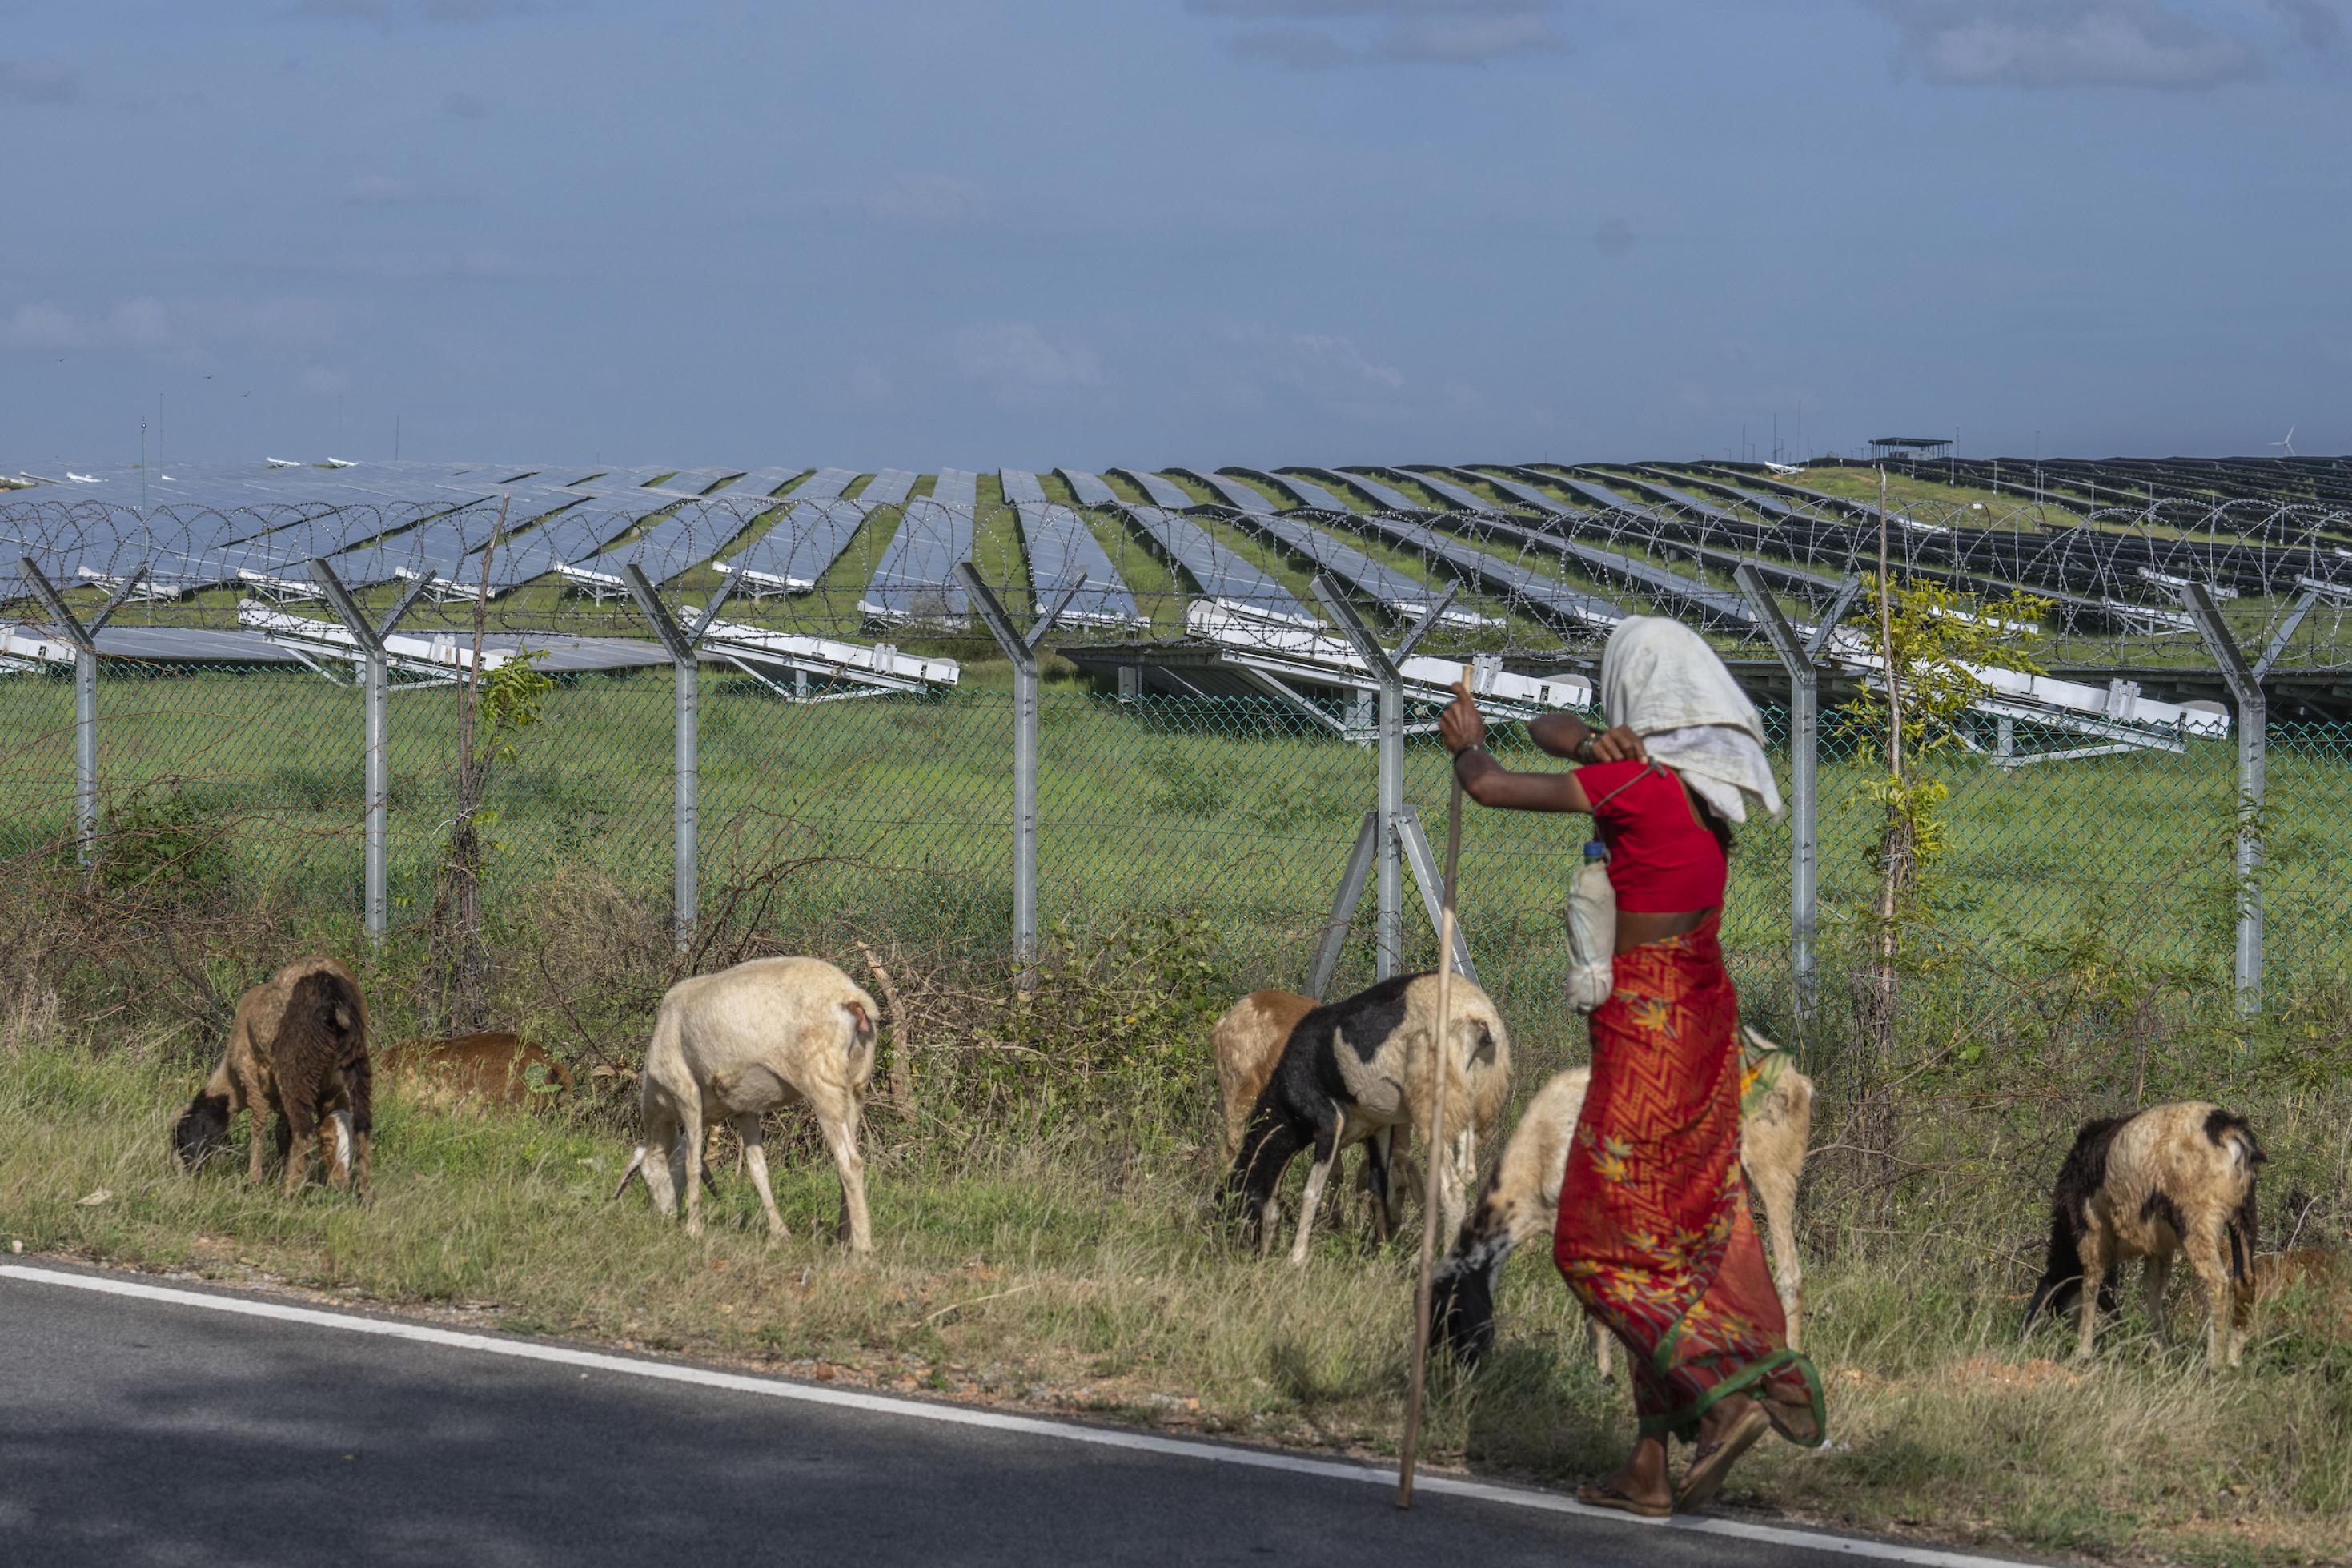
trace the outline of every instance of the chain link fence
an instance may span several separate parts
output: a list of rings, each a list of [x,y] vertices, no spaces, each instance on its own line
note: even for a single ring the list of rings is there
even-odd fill
[[[1135,607],[1114,615],[1083,595],[1043,644],[1034,802],[1014,785],[1023,739],[1018,666],[965,609],[963,589],[935,583],[914,620],[882,617],[866,596],[920,500],[808,504],[709,518],[676,506],[665,547],[678,560],[766,540],[778,579],[828,527],[847,540],[813,583],[765,595],[704,565],[641,585],[678,622],[710,634],[682,601],[732,595],[698,658],[698,808],[693,863],[705,919],[757,919],[780,938],[857,927],[984,974],[1019,965],[1017,821],[1034,810],[1040,939],[1179,916],[1203,924],[1233,983],[1303,987],[1313,971],[1349,852],[1378,800],[1376,726],[1366,667],[1317,619],[1318,582],[1407,628],[1452,592],[1422,653],[1485,681],[1510,667],[1492,744],[1507,764],[1542,766],[1511,718],[1588,691],[1608,612],[1664,612],[1696,620],[1759,691],[1784,790],[1818,831],[1818,921],[1824,966],[1855,952],[1875,884],[1880,810],[1851,701],[1872,678],[1852,593],[1879,532],[1829,507],[1773,517],[1712,491],[1730,520],[1778,531],[1730,555],[1697,538],[1690,516],[1622,498],[1570,556],[1467,515],[1316,514],[1317,537],[1346,538],[1359,555],[1305,559],[1259,517],[1202,508],[1199,537],[1145,507],[1064,508]],[[96,858],[134,841],[188,859],[213,897],[279,901],[357,935],[365,914],[366,704],[338,609],[302,598],[301,563],[230,570],[217,538],[299,558],[306,541],[384,538],[352,608],[365,621],[403,613],[386,679],[386,927],[395,937],[427,911],[457,810],[458,737],[470,639],[487,666],[539,648],[554,679],[536,723],[498,739],[482,816],[486,920],[523,925],[565,890],[593,884],[658,911],[671,909],[679,821],[673,661],[625,579],[625,538],[605,570],[470,596],[472,559],[418,569],[440,576],[446,601],[389,565],[424,516],[126,517],[120,509],[0,500],[0,552],[15,560],[0,627],[0,854]],[[2352,726],[2313,717],[2344,664],[2345,600],[2291,575],[2321,569],[2352,520],[2315,507],[1990,518],[1914,501],[1886,533],[1891,577],[2074,584],[2028,652],[2065,678],[1966,721],[1956,745],[1925,765],[1949,790],[1921,925],[1932,942],[2013,967],[2112,933],[2149,969],[2226,985],[2254,893],[2273,997],[2340,968],[2352,878]],[[1471,810],[1460,878],[1462,923],[1481,977],[1530,1034],[1574,1032],[1557,998],[1564,958],[1557,913],[1586,829],[1576,820]],[[1791,821],[1748,823],[1739,833],[1724,937],[1751,1009],[1785,1021],[1796,1007]],[[1026,629],[1047,598],[1035,518],[1003,501],[992,477],[961,524],[964,558]],[[2235,704],[2169,575],[2211,584],[2217,624],[2281,695],[2262,730],[2269,787],[2257,810],[2242,800]],[[1442,844],[1447,761],[1431,729],[1444,679],[1402,675],[1402,797]],[[1770,611],[1813,641],[1821,669],[1817,788],[1803,802],[1790,764],[1804,741]],[[77,844],[76,677],[94,665],[97,835]],[[1332,987],[1358,986],[1377,967],[1373,894],[1350,909]],[[1224,641],[1202,608],[1237,606],[1292,640]],[[1403,963],[1433,964],[1434,938],[1405,879]],[[1263,603],[1202,580],[1199,551],[1243,562]],[[57,607],[93,619],[114,600],[110,630],[79,653]],[[170,642],[236,633],[252,656]],[[2257,829],[2263,862],[2242,878],[2234,855]],[[2138,682],[2170,684],[2148,718]]]

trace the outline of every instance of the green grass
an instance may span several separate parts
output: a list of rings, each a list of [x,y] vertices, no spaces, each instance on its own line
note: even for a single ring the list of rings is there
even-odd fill
[[[1216,915],[1236,971],[1299,977],[1374,779],[1371,756],[1257,703],[1157,699],[1125,706],[1053,683],[1041,721],[1040,873],[1045,915],[1191,906]],[[838,903],[878,909],[944,944],[992,952],[1003,943],[1011,821],[1008,669],[975,664],[958,695],[794,706],[714,668],[702,681],[700,783],[706,880],[724,881],[778,849],[833,858],[797,879],[778,916],[814,922]],[[2233,747],[2193,741],[2188,751],[2095,758],[2005,772],[1977,758],[1939,758],[1932,768],[1951,789],[1930,923],[1944,944],[2005,958],[2066,944],[2103,919],[2128,918],[2141,961],[2209,977],[2226,972],[2231,944]],[[100,685],[100,775],[112,800],[166,779],[210,815],[248,894],[347,914],[357,903],[362,759],[359,694],[299,671],[110,681]],[[564,681],[494,786],[490,906],[528,908],[551,881],[587,868],[650,902],[667,895],[670,861],[671,681],[658,670]],[[2273,972],[2281,983],[2341,966],[2336,936],[2352,912],[2352,768],[2340,731],[2281,732],[2273,743],[2266,885]],[[1464,920],[1491,983],[1549,1020],[1559,958],[1553,911],[1582,835],[1567,819],[1475,811],[1466,825]],[[449,797],[457,695],[446,687],[396,693],[390,716],[391,861],[396,924],[420,917]],[[71,690],[63,678],[0,680],[0,852],[22,852],[70,836]],[[1760,1006],[1781,1007],[1789,877],[1786,827],[1759,821],[1742,831],[1727,938]],[[1822,769],[1820,862],[1826,941],[1851,941],[1872,888],[1867,770],[1841,759],[1834,732]],[[1444,800],[1444,754],[1423,737],[1407,746],[1408,797],[1433,819]],[[1534,764],[1517,727],[1496,727],[1498,750]]]
[[[788,1118],[770,1156],[789,1238],[770,1245],[747,1182],[723,1160],[701,1241],[653,1215],[640,1190],[606,1201],[630,1141],[625,1120],[575,1107],[535,1114],[470,1108],[388,1085],[378,1097],[373,1196],[360,1207],[316,1186],[292,1200],[245,1183],[236,1148],[194,1179],[170,1166],[165,1132],[202,1067],[117,1028],[104,1055],[38,1025],[0,1036],[0,1239],[45,1254],[320,1292],[356,1303],[457,1308],[485,1326],[704,1357],[832,1381],[1390,1458],[1401,1421],[1413,1255],[1363,1241],[1353,1208],[1325,1225],[1304,1270],[1246,1251],[1213,1211],[1209,1065],[1194,1057],[1175,1103],[1131,1107],[1159,1135],[1116,1118],[1060,1125],[1019,1110],[968,1139],[929,1133],[937,1120],[877,1110],[866,1134],[877,1254],[856,1260],[824,1236],[838,1206],[833,1176],[804,1127]],[[2032,1551],[2220,1564],[2337,1561],[2352,1489],[2352,1360],[2326,1300],[2305,1294],[2268,1310],[2242,1372],[2210,1377],[2189,1353],[2159,1353],[2129,1318],[2109,1330],[2095,1369],[2060,1366],[2055,1333],[2021,1347],[2015,1329],[2031,1185],[1979,1160],[1966,1199],[1915,1202],[1895,1218],[1916,1252],[1870,1255],[1826,1233],[1809,1267],[1810,1349],[1827,1379],[1832,1447],[1812,1452],[1768,1442],[1742,1464],[1726,1500],[1796,1520]],[[1536,1247],[1506,1271],[1496,1347],[1475,1381],[1441,1365],[1433,1376],[1424,1462],[1561,1487],[1607,1469],[1632,1435],[1627,1397],[1596,1377],[1570,1299]],[[2311,1131],[2273,1114],[2264,1135],[2276,1147]],[[2196,1308],[2184,1299],[2175,1319],[2189,1338]]]

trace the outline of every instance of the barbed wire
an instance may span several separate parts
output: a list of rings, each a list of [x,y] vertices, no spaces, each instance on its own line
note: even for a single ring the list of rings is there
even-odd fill
[[[1496,493],[1491,504],[1339,511],[1307,507],[1004,502],[983,494],[972,504],[710,497],[678,500],[639,517],[511,496],[505,503],[127,507],[49,485],[0,495],[0,619],[37,627],[50,620],[20,559],[79,603],[125,591],[114,625],[252,632],[267,614],[331,618],[310,562],[323,559],[362,605],[383,610],[423,580],[431,587],[404,624],[418,631],[470,625],[478,592],[490,631],[651,641],[625,571],[635,565],[677,607],[698,608],[723,589],[725,620],[764,631],[990,656],[995,647],[952,570],[969,559],[1024,625],[1085,574],[1045,644],[1056,650],[1200,643],[1206,607],[1281,630],[1336,631],[1308,585],[1318,571],[1339,581],[1376,627],[1408,624],[1450,588],[1455,595],[1425,652],[1556,662],[1590,660],[1618,618],[1656,612],[1699,624],[1728,654],[1769,659],[1757,609],[1732,575],[1751,561],[1790,621],[1806,627],[1840,604],[1847,583],[1886,570],[1896,582],[1937,581],[1989,608],[2021,592],[2047,601],[2024,645],[2042,667],[2210,667],[2180,594],[2189,582],[2205,586],[2249,656],[2268,650],[2277,672],[2336,672],[2352,661],[2352,504],[2148,495],[2101,505],[2051,486],[2044,500],[1906,498],[1887,508],[1714,464],[1576,471],[1518,470],[1520,487],[1552,500],[1549,509]]]

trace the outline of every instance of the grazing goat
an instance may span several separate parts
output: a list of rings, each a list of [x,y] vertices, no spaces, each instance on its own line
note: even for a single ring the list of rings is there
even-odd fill
[[[558,1092],[572,1092],[576,1085],[570,1068],[540,1047],[509,1033],[488,1031],[439,1040],[415,1040],[402,1042],[377,1053],[385,1078],[422,1087],[429,1085],[461,1098],[471,1098],[495,1104],[538,1107],[551,1103]]]
[[[1212,1030],[1212,1043],[1224,1120],[1222,1161],[1229,1165],[1237,1155],[1256,1100],[1279,1059],[1293,1027],[1318,1005],[1313,998],[1283,989],[1265,989],[1250,993],[1227,1010]],[[1385,1243],[1389,1235],[1391,1206],[1380,1198],[1399,1173],[1388,1133],[1382,1131],[1368,1141],[1358,1182],[1373,1199],[1372,1217],[1376,1240]],[[1269,1195],[1265,1224],[1278,1223],[1279,1204]]]
[[[813,957],[757,958],[714,975],[692,977],[673,985],[661,1002],[642,1078],[640,1141],[614,1193],[616,1198],[640,1170],[660,1213],[674,1217],[683,1187],[688,1235],[699,1237],[705,1122],[731,1121],[743,1145],[746,1164],[774,1239],[787,1233],[770,1186],[761,1133],[761,1114],[803,1102],[809,1105],[838,1171],[843,1193],[842,1226],[855,1252],[872,1250],[858,1142],[862,1108],[875,1066],[877,1007],[870,996],[833,965]]]
[[[2147,1260],[2144,1281],[2151,1325],[2160,1343],[2167,1337],[2163,1299],[2174,1255],[2185,1252],[2208,1306],[2208,1364],[2241,1365],[2257,1236],[2256,1171],[2267,1158],[2245,1119],[2206,1102],[2160,1105],[2136,1114],[2086,1123],[2059,1172],[2053,1197],[2046,1271],[2032,1293],[2024,1320],[2029,1330],[2041,1313],[2078,1306],[2077,1359],[2092,1357],[2099,1312],[2113,1305],[2110,1271],[2130,1257]]]
[[[276,1112],[276,1146],[287,1161],[283,1188],[290,1196],[306,1181],[314,1136],[331,1186],[363,1196],[369,1181],[372,1133],[372,1071],[367,1051],[365,1005],[352,974],[333,959],[310,957],[289,965],[241,996],[222,1059],[173,1127],[173,1145],[182,1166],[197,1169],[226,1139],[231,1119],[239,1110],[251,1112],[247,1178],[261,1181],[264,1165],[263,1119]]]
[[[1464,1365],[1475,1367],[1493,1340],[1494,1292],[1503,1266],[1516,1248],[1555,1228],[1570,1144],[1589,1089],[1591,1069],[1579,1067],[1557,1074],[1538,1092],[1515,1128],[1475,1207],[1434,1273],[1432,1312],[1436,1336]],[[1742,1104],[1741,1164],[1769,1226],[1775,1285],[1782,1304],[1789,1348],[1801,1348],[1803,1282],[1795,1234],[1795,1197],[1809,1140],[1814,1086],[1779,1047],[1753,1030],[1744,1030],[1749,1058]],[[1614,1338],[1596,1323],[1592,1327],[1596,1357],[1603,1377],[1612,1374]]]
[[[1312,997],[1280,989],[1262,989],[1248,994],[1228,1009],[1213,1029],[1212,1044],[1224,1120],[1223,1162],[1230,1164],[1238,1153],[1254,1108],[1295,1026],[1318,1005]]]
[[[1285,1168],[1303,1147],[1315,1150],[1290,1261],[1304,1264],[1321,1194],[1340,1152],[1353,1143],[1374,1139],[1373,1203],[1383,1218],[1389,1207],[1387,1144],[1398,1128],[1422,1128],[1431,1158],[1441,1158],[1441,1209],[1449,1227],[1459,1223],[1475,1162],[1475,1127],[1492,1124],[1507,1096],[1510,1065],[1507,1030],[1491,999],[1467,978],[1457,978],[1452,988],[1444,1122],[1432,1129],[1427,1097],[1435,1025],[1436,976],[1395,977],[1339,1002],[1317,1007],[1296,1023],[1258,1098],[1227,1181],[1228,1197],[1238,1197],[1252,1235],[1270,1246],[1272,1196]]]

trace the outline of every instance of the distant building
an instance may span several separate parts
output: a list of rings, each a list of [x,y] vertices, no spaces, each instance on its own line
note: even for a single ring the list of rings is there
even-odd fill
[[[1869,443],[1874,460],[1882,462],[1901,457],[1915,463],[1923,458],[1932,458],[1949,455],[1954,444],[1949,438],[1886,437],[1874,439]]]

